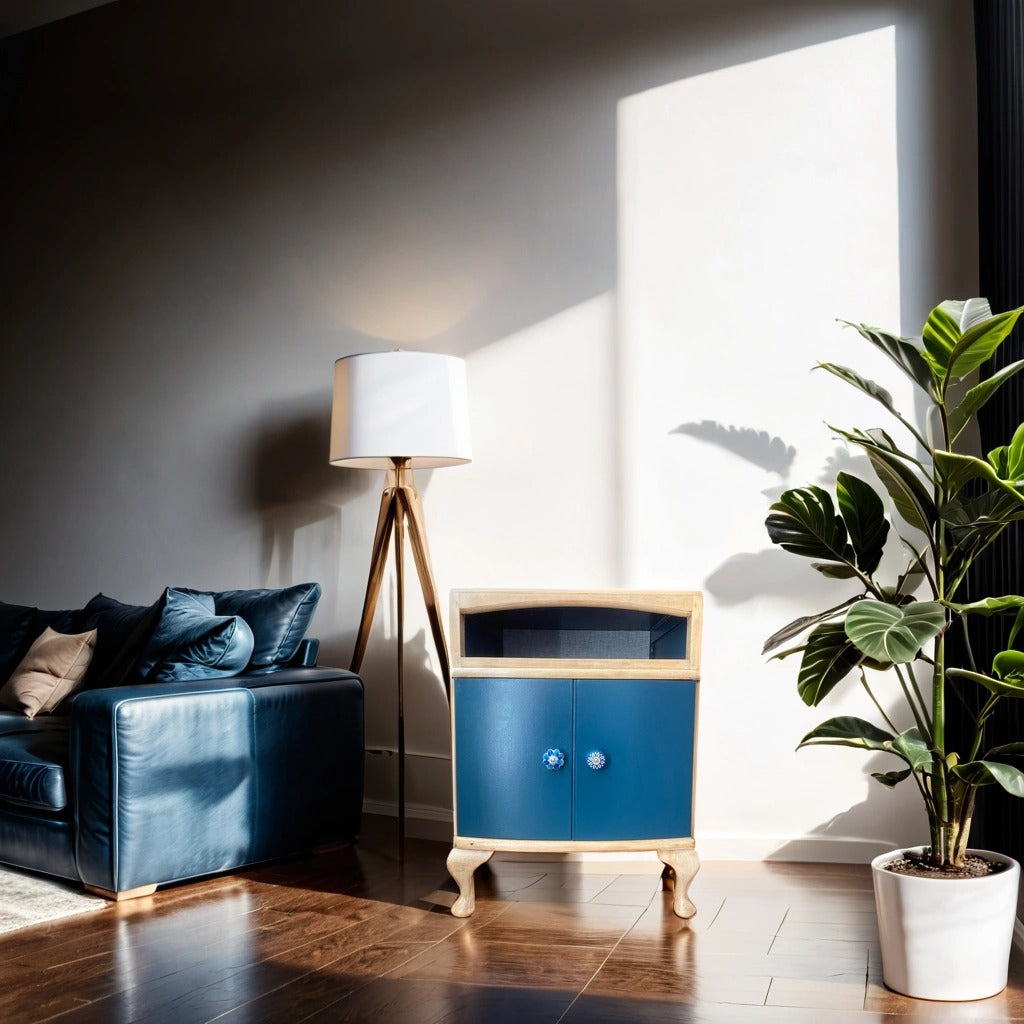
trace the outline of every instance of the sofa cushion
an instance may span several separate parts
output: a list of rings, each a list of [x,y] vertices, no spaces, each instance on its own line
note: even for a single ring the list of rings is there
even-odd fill
[[[319,583],[311,582],[280,589],[231,590],[212,594],[216,612],[220,615],[239,615],[249,624],[254,636],[254,649],[248,668],[255,669],[286,664],[291,661],[309,625],[322,592]]]
[[[0,711],[0,801],[49,812],[62,811],[67,805],[65,778],[68,755],[68,728],[66,720],[48,717],[32,720],[11,711]]]
[[[47,626],[42,633],[33,643],[0,691],[0,704],[21,711],[29,718],[52,712],[62,700],[80,685],[91,659],[96,640],[96,630],[71,635],[59,633]]]
[[[7,680],[26,652],[36,634],[32,632],[36,608],[0,602],[0,686]]]
[[[124,682],[140,655],[160,616],[162,601],[146,606],[126,604],[99,592],[86,605],[82,612],[83,628],[96,628],[98,632],[95,652],[82,687],[114,686]]]
[[[238,674],[245,668],[253,651],[253,634],[245,620],[237,616],[219,616],[214,614],[214,603],[212,595],[167,587],[159,620],[144,648],[137,671],[143,681],[150,682],[213,678]]]
[[[78,609],[69,609],[51,610],[36,608],[34,612],[32,631],[31,637],[33,641],[48,627],[59,633],[66,634],[73,634],[85,631],[82,625],[82,612]]]

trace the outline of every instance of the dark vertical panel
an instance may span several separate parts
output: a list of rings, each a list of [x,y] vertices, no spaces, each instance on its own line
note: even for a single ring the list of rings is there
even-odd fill
[[[979,277],[981,294],[988,297],[994,311],[1024,306],[1024,0],[975,0],[975,35],[977,62],[979,199]],[[1012,798],[996,787],[989,787],[981,796],[973,837],[973,843],[1006,852],[1019,859],[1024,855],[1024,801]],[[970,597],[1024,593],[1023,573],[1024,531],[1018,523],[976,565],[966,586]],[[1024,373],[1008,381],[999,395],[978,413],[983,451],[1008,442],[1024,415]],[[997,619],[972,621],[971,643],[980,668],[987,671],[994,653],[1004,647],[1009,624]],[[988,738],[992,743],[1024,739],[1024,702],[1011,702]],[[1024,357],[1024,333],[1019,328],[998,353],[993,370]],[[976,706],[975,694],[967,699]]]

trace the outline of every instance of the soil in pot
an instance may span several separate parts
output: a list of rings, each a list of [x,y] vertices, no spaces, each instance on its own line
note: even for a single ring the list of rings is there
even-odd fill
[[[974,855],[967,855],[963,868],[943,868],[929,862],[926,858],[927,851],[920,855],[908,851],[902,856],[884,865],[884,869],[895,873],[914,877],[931,878],[938,880],[947,879],[964,879],[985,877],[1002,872],[1007,865]]]

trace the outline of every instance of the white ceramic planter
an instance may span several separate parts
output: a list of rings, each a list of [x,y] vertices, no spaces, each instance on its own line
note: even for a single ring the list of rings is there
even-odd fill
[[[972,849],[968,852],[1008,865],[1004,871],[987,877],[961,880],[920,878],[888,872],[883,866],[903,853],[896,850],[873,859],[872,866],[884,981],[889,988],[906,995],[929,1000],[974,1000],[992,996],[1005,989],[1015,919],[1020,866],[1013,859],[997,853]]]

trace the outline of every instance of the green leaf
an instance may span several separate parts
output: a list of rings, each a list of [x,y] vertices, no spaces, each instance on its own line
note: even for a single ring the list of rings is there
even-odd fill
[[[1010,522],[1024,519],[1024,507],[1019,493],[1011,489],[997,487],[975,498],[956,497],[942,508],[941,517],[947,528],[946,580],[958,579],[980,552],[996,540]]]
[[[995,471],[999,480],[1018,486],[1024,485],[1024,422],[1017,429],[1009,445],[999,447],[988,453],[987,460]]]
[[[841,517],[837,515],[831,498],[827,491],[815,486],[787,490],[771,507],[765,523],[771,541],[786,550],[802,556],[839,563],[854,564],[855,552],[848,540],[846,527]]]
[[[949,497],[953,498],[968,484],[975,480],[981,480],[998,489],[1015,499],[1018,504],[1024,506],[1024,494],[1018,488],[1024,481],[1024,462],[1018,463],[1012,460],[1024,457],[1024,438],[1022,438],[1022,450],[1018,453],[1011,447],[1004,447],[989,453],[987,462],[973,456],[939,450],[933,455],[935,465],[940,474]]]
[[[1006,595],[999,597],[991,597],[964,604],[947,603],[947,607],[959,614],[978,614],[986,616],[1011,612],[1015,613],[1024,607],[1024,597],[1016,595]]]
[[[957,765],[952,770],[953,774],[971,786],[981,786],[996,783],[1013,796],[1024,797],[1024,773],[1012,766],[993,761],[980,760]]]
[[[828,563],[812,562],[810,566],[827,578],[836,579],[848,579],[857,578],[858,574],[856,568],[852,565],[844,563]]]
[[[933,378],[928,364],[919,348],[909,341],[898,337],[882,330],[861,324],[856,324],[845,321],[839,321],[853,328],[865,339],[886,355],[913,381],[931,396]]]
[[[1007,646],[1012,648],[1016,643],[1016,639],[1019,633],[1024,626],[1024,609],[1020,609],[1016,617],[1007,640]]]
[[[893,753],[891,745],[895,737],[866,720],[853,716],[840,716],[825,721],[806,734],[798,745],[798,749],[804,746],[819,744],[843,745],[863,749]]]
[[[929,532],[937,517],[937,512],[930,493],[918,474],[908,463],[909,456],[899,451],[890,437],[883,431],[854,431],[850,432],[832,428],[841,436],[865,451],[877,476],[891,499],[897,511],[906,522],[925,533]]]
[[[1005,650],[993,656],[993,671],[1004,683],[1014,681],[1024,684],[1024,652],[1016,650]]]
[[[891,394],[875,382],[865,378],[852,369],[837,364],[827,363],[818,363],[815,368],[824,370],[856,388],[865,394],[882,404],[889,412],[898,417],[900,415],[894,406]]]
[[[855,602],[862,599],[859,594],[841,604],[814,615],[801,617],[789,623],[766,640],[761,653],[766,654],[791,639],[799,635],[812,626],[836,618]]]
[[[839,510],[847,529],[849,538],[856,554],[857,567],[864,573],[870,576],[877,568],[881,560],[889,528],[882,501],[872,486],[854,475],[840,471],[837,477],[836,487]]]
[[[909,777],[912,773],[912,769],[909,768],[898,771],[884,772],[879,772],[871,773],[872,777],[887,787],[892,788]]]
[[[922,332],[922,338],[924,346],[924,357],[931,368],[936,381],[941,381],[945,376],[953,351],[962,336],[961,317],[964,306],[962,301],[946,300],[932,310],[928,317]]]
[[[926,769],[934,761],[934,755],[916,727],[907,730],[895,738],[892,743],[893,751],[906,760],[913,770],[918,771]]]
[[[845,619],[845,633],[860,651],[879,662],[908,663],[915,660],[923,645],[937,635],[945,625],[946,610],[937,602],[914,602],[900,607],[875,600],[864,600],[851,607]]]
[[[992,755],[1009,756],[1019,756],[1024,755],[1024,742],[1015,742],[994,747],[987,752],[986,758]]]
[[[839,682],[849,674],[861,661],[861,654],[845,634],[842,624],[828,623],[819,626],[812,631],[805,646],[797,681],[798,694],[807,706],[817,706]]]
[[[1016,698],[1024,697],[1024,682],[1010,678],[1004,681],[975,671],[954,667],[950,667],[946,669],[946,677],[967,679],[1000,696]]]
[[[991,376],[968,390],[959,404],[948,411],[951,437],[955,440],[977,411],[984,406],[1008,379],[1024,368],[1024,360],[1018,360],[995,373]]]
[[[1013,329],[1022,310],[1016,309],[985,318],[978,318],[968,321],[967,316],[968,310],[965,306],[965,319],[962,325],[963,333],[950,355],[946,376],[948,380],[959,380],[978,368],[994,354]],[[985,300],[968,300],[969,304]]]

